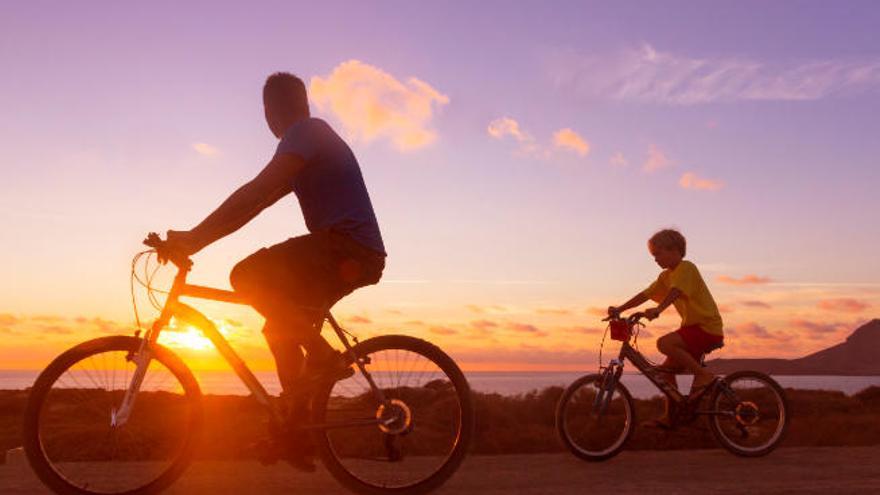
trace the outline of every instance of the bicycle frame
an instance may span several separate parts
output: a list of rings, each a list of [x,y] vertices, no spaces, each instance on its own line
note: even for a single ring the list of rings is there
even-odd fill
[[[676,402],[680,402],[684,400],[684,396],[674,387],[664,380],[660,379],[660,372],[645,359],[628,341],[624,341],[620,348],[620,353],[617,358],[611,360],[603,373],[607,384],[607,391],[613,390],[615,385],[623,373],[624,362],[629,359],[637,369],[667,397],[671,400]]]
[[[169,324],[172,317],[201,330],[231,367],[251,393],[257,402],[266,408],[274,424],[283,424],[284,419],[280,409],[260,382],[220,332],[212,321],[193,307],[180,302],[180,297],[189,297],[247,305],[240,295],[232,291],[189,284],[185,281],[190,268],[180,266],[162,311],[143,338],[137,354],[131,357],[137,366],[119,409],[113,411],[111,420],[115,426],[120,426],[126,422],[130,414],[151,359],[151,346],[156,344],[161,331]],[[328,310],[323,317],[328,321],[345,348],[347,353],[366,379],[379,404],[387,404],[386,398],[365,367],[368,362],[358,357],[343,330]],[[379,419],[365,419],[336,424],[316,425],[308,425],[307,428],[324,428],[358,426],[381,423]]]
[[[647,361],[628,341],[623,341],[618,357],[611,360],[602,373],[602,388],[594,399],[593,410],[603,415],[611,400],[612,393],[623,372],[625,360],[629,359],[638,370],[645,376],[673,403],[682,404],[687,402],[687,398],[675,387],[661,378],[662,373]],[[729,413],[718,411],[691,410],[690,413],[696,415],[729,415]],[[717,385],[722,387],[722,391],[730,398],[735,399],[736,395],[723,380]]]

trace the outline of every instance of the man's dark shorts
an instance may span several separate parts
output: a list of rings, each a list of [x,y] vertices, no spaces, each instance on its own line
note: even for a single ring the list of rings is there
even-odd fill
[[[385,255],[374,251],[351,239],[347,235],[332,231],[321,231],[291,239],[267,248],[260,249],[237,264],[229,276],[234,289],[245,297],[264,317],[284,319],[295,313],[308,313],[318,318],[334,304],[357,288],[378,283],[385,264]]]

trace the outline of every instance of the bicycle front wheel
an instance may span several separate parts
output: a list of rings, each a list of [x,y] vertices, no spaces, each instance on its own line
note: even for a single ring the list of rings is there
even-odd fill
[[[766,374],[752,371],[739,371],[726,376],[713,393],[710,400],[713,415],[710,419],[711,431],[718,442],[732,453],[747,457],[763,456],[772,451],[783,440],[790,417],[784,389]]]
[[[384,404],[371,386],[366,375],[358,372],[350,378],[330,384],[314,396],[313,422],[324,426],[316,433],[315,440],[324,463],[333,476],[349,489],[364,494],[406,493],[411,494],[427,493],[447,480],[461,464],[473,434],[474,414],[470,388],[462,372],[451,358],[429,342],[408,336],[383,336],[364,341],[353,348],[353,352],[364,362],[368,375],[385,398]]]
[[[558,404],[556,414],[556,428],[561,441],[575,456],[588,461],[602,461],[617,455],[625,446],[632,433],[634,426],[634,407],[631,395],[623,384],[617,381],[610,390],[603,390],[604,375],[590,374],[578,379],[565,390]]]
[[[180,359],[160,345],[151,346],[152,358],[127,421],[119,415],[122,401],[137,366],[133,359],[141,344],[141,339],[125,336],[113,336],[85,342],[61,354],[38,377],[31,391],[25,412],[24,425],[24,448],[33,470],[44,483],[56,493],[77,495],[112,494],[139,495],[157,493],[177,479],[190,461],[201,419],[200,389],[195,379]]]

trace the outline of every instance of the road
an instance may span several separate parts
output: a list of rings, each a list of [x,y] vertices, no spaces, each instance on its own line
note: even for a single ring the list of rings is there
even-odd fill
[[[800,448],[783,448],[762,459],[740,459],[722,450],[640,451],[624,452],[613,460],[596,464],[582,462],[567,454],[491,456],[470,456],[453,478],[437,494],[489,494],[505,495],[634,493],[691,494],[851,494],[880,493],[880,446],[866,447]],[[298,473],[283,465],[266,467],[250,462],[198,462],[166,493],[179,495],[260,493],[265,494],[317,494],[326,495],[347,493],[322,469],[311,475]],[[31,472],[21,455],[12,454],[5,465],[0,465],[0,494],[9,495],[48,493]]]

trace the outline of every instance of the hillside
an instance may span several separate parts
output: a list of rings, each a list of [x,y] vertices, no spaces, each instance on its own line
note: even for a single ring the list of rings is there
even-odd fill
[[[716,373],[727,373],[740,369],[750,369],[778,375],[844,375],[853,376],[880,375],[880,320],[874,319],[857,329],[843,342],[831,347],[797,359],[715,359],[707,362],[709,369]]]

